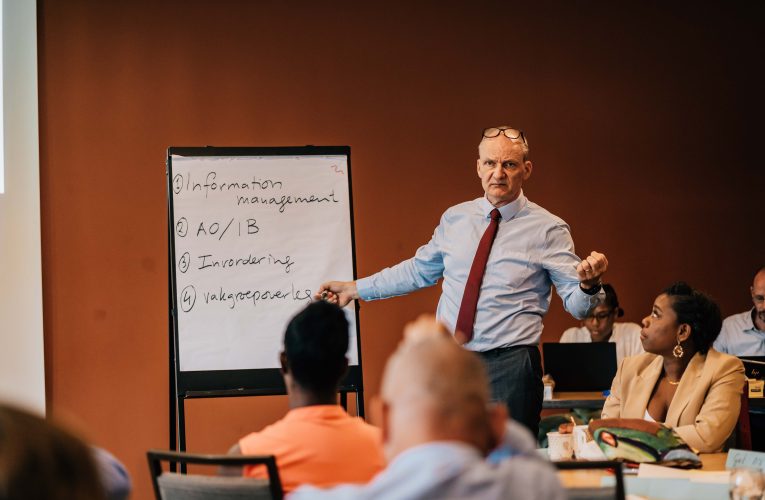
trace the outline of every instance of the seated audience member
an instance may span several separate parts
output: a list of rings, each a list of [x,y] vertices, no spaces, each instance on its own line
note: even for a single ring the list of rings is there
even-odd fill
[[[680,281],[672,285],[656,298],[650,315],[643,319],[641,338],[646,353],[626,358],[619,367],[602,413],[602,418],[642,418],[663,423],[675,430],[686,443],[698,452],[718,452],[734,429],[739,415],[741,394],[744,382],[744,372],[741,360],[710,348],[720,329],[721,321],[719,308],[710,298]]]
[[[496,462],[511,456],[522,454],[534,453],[537,448],[537,444],[532,435],[524,425],[507,417],[506,406],[492,411],[492,418],[496,420],[495,424],[498,425],[497,432],[500,442],[498,447],[493,450],[487,458],[490,462]],[[433,315],[423,314],[415,321],[409,323],[405,326],[403,343],[415,343],[433,337],[440,337],[454,341],[453,336],[443,324],[437,321]],[[493,412],[499,412],[498,416]]]
[[[91,449],[79,439],[64,429],[41,418],[11,407],[0,405],[0,498],[4,500],[104,500],[106,496]]]
[[[391,461],[387,468],[366,485],[346,485],[324,490],[307,486],[294,491],[290,500],[315,499],[428,499],[432,498],[489,499],[519,498],[530,499],[554,499],[565,498],[554,468],[536,453],[532,436],[517,423],[514,431],[523,433],[522,439],[513,442],[511,427],[505,427],[507,413],[504,405],[489,406],[489,384],[483,363],[475,354],[462,348],[449,337],[438,335],[428,336],[408,335],[387,363],[381,389],[381,411],[386,454]],[[505,448],[517,448],[498,463],[492,463],[484,458],[495,446],[505,431]]]
[[[304,483],[322,486],[329,486],[341,483],[365,483],[385,466],[380,430],[349,414],[337,402],[337,388],[347,370],[348,362],[346,355],[349,344],[349,326],[343,311],[337,306],[320,300],[309,305],[289,322],[284,338],[284,350],[280,356],[281,367],[290,402],[290,411],[279,421],[243,438],[230,450],[231,454],[257,455],[270,454],[275,456],[285,494]],[[243,471],[245,476],[265,478],[267,474],[264,466],[246,466]]]
[[[582,322],[582,327],[573,327],[566,330],[561,337],[560,343],[612,342],[616,344],[617,364],[620,364],[623,358],[644,352],[640,341],[640,325],[630,322],[616,323],[615,318],[623,316],[624,312],[619,306],[617,295],[613,287],[609,284],[603,284],[602,288],[605,293],[605,300],[597,306],[593,310]]]
[[[765,266],[756,273],[750,290],[753,304],[753,308],[747,311],[727,317],[723,322],[721,331],[714,344],[715,350],[737,356],[765,356]]]
[[[124,465],[116,457],[106,450],[93,446],[91,448],[101,480],[105,490],[107,500],[124,500],[129,499],[132,488],[131,480],[128,472]]]

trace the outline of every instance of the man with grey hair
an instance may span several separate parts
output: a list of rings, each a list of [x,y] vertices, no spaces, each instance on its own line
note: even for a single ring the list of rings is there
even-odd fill
[[[504,405],[490,405],[488,387],[484,365],[475,354],[459,347],[447,334],[443,335],[434,319],[421,319],[414,326],[409,326],[404,340],[388,362],[383,377],[380,399],[376,401],[381,415],[385,449],[390,465],[366,485],[343,485],[324,490],[308,486],[298,489],[290,496],[291,500],[316,499],[428,499],[432,498],[491,499],[515,498],[534,499],[564,499],[565,495],[553,467],[536,452],[533,439],[524,428],[507,422]],[[503,455],[511,457],[493,465],[483,458],[498,445],[509,451]]]
[[[442,291],[436,315],[466,348],[479,354],[487,366],[493,399],[505,402],[512,416],[536,435],[542,404],[543,391],[541,361],[538,346],[543,328],[542,319],[549,309],[552,284],[562,299],[565,309],[578,319],[586,317],[603,296],[599,280],[608,267],[604,254],[593,252],[582,261],[576,256],[569,228],[564,221],[527,199],[521,188],[532,172],[527,139],[523,131],[512,127],[502,126],[483,129],[476,168],[484,193],[482,197],[449,208],[444,214],[430,241],[418,249],[414,257],[366,278],[348,282],[331,281],[322,284],[316,296],[344,306],[352,300],[361,299],[366,301],[406,294],[417,289],[434,285],[443,277]]]

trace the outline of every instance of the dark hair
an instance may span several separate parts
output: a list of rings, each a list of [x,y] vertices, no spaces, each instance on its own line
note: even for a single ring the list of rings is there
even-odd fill
[[[338,385],[345,372],[347,366],[346,355],[349,344],[349,324],[342,309],[325,301],[318,301],[310,304],[293,318],[287,327],[284,339],[285,353],[289,370],[297,383],[303,388],[321,394],[325,394],[336,391]]]
[[[617,311],[617,317],[622,317],[624,313],[623,309],[619,307],[618,298],[614,289],[612,285],[608,284],[603,284],[602,287],[605,293],[605,300],[602,302],[611,309]]]
[[[721,312],[718,305],[708,296],[702,292],[694,289],[684,282],[679,281],[669,286],[664,292],[671,300],[671,306],[677,316],[679,324],[688,324],[691,329],[691,339],[696,350],[703,354],[707,352],[719,334],[722,324]]]
[[[27,499],[100,500],[105,498],[105,492],[90,448],[78,438],[64,429],[41,418],[21,410],[0,404],[0,499],[6,500]]]

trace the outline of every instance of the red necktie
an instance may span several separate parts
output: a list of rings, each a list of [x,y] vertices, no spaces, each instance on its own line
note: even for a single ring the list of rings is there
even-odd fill
[[[457,319],[455,331],[455,339],[461,344],[469,342],[473,337],[473,329],[480,290],[491,247],[495,238],[499,222],[501,218],[499,211],[495,207],[490,214],[491,220],[480,241],[470,270]]]

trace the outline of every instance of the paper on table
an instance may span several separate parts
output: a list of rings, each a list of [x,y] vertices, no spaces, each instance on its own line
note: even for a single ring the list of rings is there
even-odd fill
[[[664,478],[687,479],[693,482],[713,483],[728,484],[730,471],[706,471],[677,469],[668,467],[650,464],[640,464],[638,471],[638,478]]]
[[[718,500],[728,498],[728,484],[708,483],[697,482],[692,480],[677,478],[651,478],[625,477],[625,489],[628,494],[641,496],[656,500]],[[606,486],[605,481],[611,477],[601,479],[601,485]]]
[[[607,460],[607,457],[603,453],[595,441],[588,441],[585,445],[580,448],[577,458],[585,460],[595,461],[602,460]]]
[[[757,468],[765,470],[765,453],[735,449],[730,449],[726,461],[726,469],[731,469],[737,467],[748,467]]]

